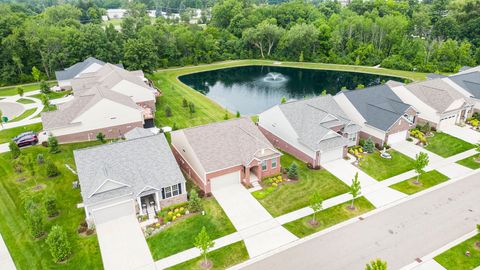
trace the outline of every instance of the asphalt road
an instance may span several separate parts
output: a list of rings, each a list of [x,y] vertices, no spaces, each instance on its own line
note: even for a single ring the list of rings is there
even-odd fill
[[[387,261],[389,270],[398,269],[409,264],[460,237],[474,230],[476,224],[480,223],[480,172],[474,175],[435,191],[423,195],[368,217],[364,220],[352,224],[310,240],[245,267],[244,269],[272,269],[279,270],[324,269],[331,270],[338,269],[359,270],[364,268],[366,263],[375,258],[380,258]]]

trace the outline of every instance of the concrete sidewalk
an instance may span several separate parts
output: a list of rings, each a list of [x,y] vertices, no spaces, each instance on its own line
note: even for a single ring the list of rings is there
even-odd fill
[[[12,258],[5,244],[1,235],[0,236],[0,269],[3,270],[16,270],[16,268]]]

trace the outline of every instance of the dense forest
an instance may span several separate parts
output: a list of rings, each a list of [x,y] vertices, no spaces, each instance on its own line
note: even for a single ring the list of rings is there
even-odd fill
[[[275,2],[247,0],[186,0],[182,1],[162,0],[138,0],[127,4],[119,0],[74,0],[58,3],[54,0],[40,0],[16,1],[0,0],[7,3],[0,3],[0,85],[32,81],[32,68],[40,70],[45,78],[54,79],[54,71],[71,65],[90,56],[114,63],[123,63],[128,69],[142,69],[150,73],[156,68],[213,62],[222,60],[255,58],[365,65],[380,65],[388,68],[429,72],[454,72],[464,65],[472,66],[480,63],[480,0],[434,0],[430,1],[406,0],[354,0],[344,8],[337,1],[301,1]],[[211,7],[211,17],[205,25],[191,25],[184,21],[172,22],[159,17],[153,20],[147,16],[147,9],[175,3],[182,3],[187,7]],[[105,12],[105,8],[127,7],[129,15],[121,21],[121,31],[102,23],[101,17]]]

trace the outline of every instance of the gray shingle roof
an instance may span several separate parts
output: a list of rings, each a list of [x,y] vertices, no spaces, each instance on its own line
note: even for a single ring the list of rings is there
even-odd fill
[[[264,136],[253,122],[248,118],[240,118],[185,129],[172,132],[172,138],[177,133],[184,133],[189,143],[202,166],[206,172],[211,172],[239,165],[246,165],[256,157],[262,155],[262,149],[268,149],[264,153],[277,155],[279,153]]]
[[[81,188],[81,194],[86,204],[94,203],[121,196],[128,196],[134,198],[143,191],[151,189],[156,189],[161,190],[161,188],[184,182],[185,180],[179,168],[168,144],[163,134],[159,134],[146,137],[112,143],[74,151],[74,156]],[[102,192],[94,193],[103,185],[107,179],[118,183],[118,188]]]
[[[72,79],[80,73],[91,65],[97,63],[95,64],[103,65],[106,63],[93,57],[90,57],[88,58],[82,62],[77,63],[65,69],[60,71],[56,71],[55,73],[57,80],[61,81],[62,80],[68,80]]]
[[[465,99],[463,95],[461,94],[446,82],[441,79],[433,79],[427,81],[410,84],[405,87],[422,101],[434,109],[439,112],[444,112],[451,106],[454,101],[461,99]]]
[[[474,97],[478,99],[480,98],[480,71],[474,71],[476,72],[467,73],[451,76],[449,78],[458,85],[470,93]]]
[[[127,139],[127,140],[139,138],[146,137],[153,135],[153,134],[150,130],[143,128],[141,128],[137,127],[133,129],[124,134],[125,139]]]
[[[410,105],[403,103],[399,97],[386,85],[380,85],[372,87],[343,92],[349,100],[366,121],[367,124],[383,131],[388,131],[393,124],[398,121],[398,119],[404,115],[406,110],[411,107]]]
[[[348,140],[339,135],[332,137],[325,137],[328,133],[332,131],[331,128],[341,126],[345,126],[345,132],[356,132],[360,130],[360,126],[354,124],[341,109],[335,101],[332,96],[328,95],[310,99],[290,102],[284,104],[278,105],[282,112],[296,132],[299,138],[299,142],[305,145],[315,151],[320,150],[324,150],[346,145]]]

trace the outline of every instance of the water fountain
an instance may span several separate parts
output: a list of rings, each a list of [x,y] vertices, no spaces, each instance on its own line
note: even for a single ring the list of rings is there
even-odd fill
[[[282,82],[286,80],[286,79],[281,73],[273,72],[269,72],[264,79],[267,82]]]

